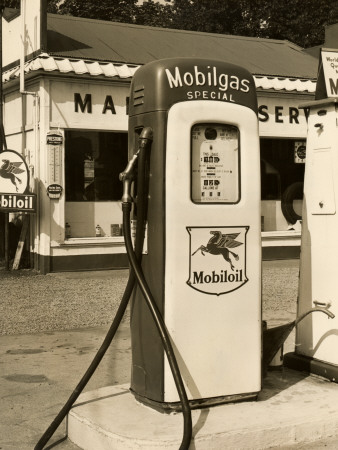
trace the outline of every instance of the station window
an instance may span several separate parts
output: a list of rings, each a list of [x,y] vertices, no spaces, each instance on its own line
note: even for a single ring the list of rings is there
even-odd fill
[[[65,167],[66,189],[66,201],[75,202],[83,202],[116,201],[120,200],[122,195],[122,184],[119,179],[119,173],[123,171],[127,163],[127,133],[117,132],[91,132],[67,131],[65,142]]]
[[[303,182],[304,178],[305,162],[297,157],[297,145],[299,141],[292,139],[261,139],[260,143],[261,163],[261,184],[262,200],[280,200],[284,191],[292,184],[298,182]],[[304,145],[305,148],[305,140]]]
[[[70,130],[65,132],[65,194],[66,198],[65,211],[65,238],[80,238],[115,237],[121,235],[122,214],[120,204],[122,193],[122,183],[119,179],[119,174],[126,168],[128,155],[128,134],[124,132],[113,132],[75,131]]]
[[[305,140],[285,139],[274,139],[262,138],[260,142],[261,166],[261,195],[262,231],[284,231],[293,229],[297,221],[301,220],[302,210],[303,186],[306,156]]]

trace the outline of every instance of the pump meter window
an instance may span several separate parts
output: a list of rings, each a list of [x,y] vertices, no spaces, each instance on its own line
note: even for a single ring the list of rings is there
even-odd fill
[[[193,202],[198,203],[236,203],[240,200],[239,177],[239,131],[237,127],[231,125],[221,124],[195,124],[192,128],[191,134],[192,146],[192,154],[191,163],[192,167],[191,184],[191,197]]]

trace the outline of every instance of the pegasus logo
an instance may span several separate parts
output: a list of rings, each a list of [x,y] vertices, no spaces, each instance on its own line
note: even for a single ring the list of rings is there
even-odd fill
[[[9,179],[11,182],[15,187],[17,192],[18,192],[18,184],[21,184],[22,182],[20,178],[17,175],[21,174],[26,171],[20,168],[20,166],[24,163],[20,162],[11,162],[11,161],[7,159],[3,159],[2,161],[3,163],[0,168],[0,177]]]
[[[20,195],[26,193],[28,188],[29,180],[29,172],[24,157],[20,154],[13,150],[5,150],[0,153],[0,193],[11,193]]]
[[[196,254],[200,250],[204,257],[204,251],[213,255],[217,255],[221,254],[226,261],[230,264],[232,271],[235,268],[230,258],[231,254],[237,262],[239,258],[238,255],[228,249],[233,248],[244,244],[235,240],[239,235],[241,233],[223,234],[222,235],[221,231],[209,231],[213,236],[209,241],[206,246],[202,245],[192,254],[192,256]]]
[[[249,227],[243,226],[237,227],[217,227],[217,229],[212,229],[205,227],[189,227],[187,230],[190,236],[190,249],[197,249],[192,252],[190,250],[190,264],[189,262],[190,274],[187,283],[189,286],[201,292],[218,295],[227,293],[237,289],[243,285],[248,281],[246,274],[246,237]],[[199,245],[202,241],[207,241],[206,245]],[[225,261],[230,265],[229,270],[225,265]],[[232,250],[236,248],[236,253]]]

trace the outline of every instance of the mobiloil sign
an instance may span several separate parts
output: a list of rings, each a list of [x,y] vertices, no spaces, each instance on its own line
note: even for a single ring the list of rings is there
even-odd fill
[[[15,151],[11,150],[6,150],[1,152],[0,153],[0,210],[6,212],[15,211],[35,213],[36,211],[36,194],[27,194],[29,183],[29,171],[26,163],[22,155]]]
[[[36,195],[32,194],[28,195],[16,194],[0,194],[0,209],[6,211],[14,211],[35,212],[36,210]]]
[[[157,61],[138,69],[132,82],[129,111],[129,157],[133,156],[141,130],[145,127],[152,127],[153,137],[149,166],[148,222],[147,253],[143,255],[142,264],[146,279],[169,330],[189,399],[195,405],[205,405],[254,398],[261,389],[261,302],[260,191],[260,164],[256,92],[253,77],[243,68],[220,61],[189,58],[180,58]],[[131,314],[132,357],[132,391],[140,401],[159,409],[175,409],[178,404],[178,395],[161,342],[139,289],[134,292]]]

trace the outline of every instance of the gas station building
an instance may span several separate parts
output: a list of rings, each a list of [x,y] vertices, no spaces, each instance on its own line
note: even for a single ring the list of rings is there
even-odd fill
[[[121,228],[122,217],[121,206],[122,185],[117,175],[125,168],[128,158],[128,106],[130,83],[139,67],[153,60],[184,56],[222,60],[244,67],[254,75],[258,98],[261,169],[261,200],[262,254],[265,259],[298,257],[300,248],[301,195],[304,172],[308,110],[301,105],[314,99],[318,61],[292,42],[148,27],[66,16],[46,14],[44,0],[30,0],[26,0],[27,6],[21,15],[17,10],[5,9],[3,21],[3,59],[4,125],[7,147],[24,155],[30,171],[30,188],[38,197],[37,213],[31,216],[29,246],[34,258],[34,268],[44,273],[68,270],[89,270],[124,267],[128,265]],[[62,186],[62,191],[58,195],[52,194],[51,185]],[[192,84],[191,89],[193,99],[195,92]]]

